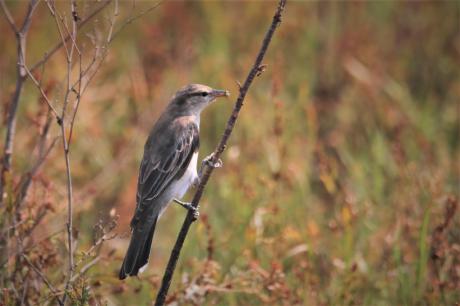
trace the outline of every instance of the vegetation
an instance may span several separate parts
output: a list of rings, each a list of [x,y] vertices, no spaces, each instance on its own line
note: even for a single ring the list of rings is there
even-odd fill
[[[460,223],[458,203],[460,180],[460,125],[459,121],[460,69],[459,5],[456,1],[434,2],[311,2],[289,1],[282,22],[265,57],[266,71],[253,83],[223,158],[224,168],[215,170],[201,202],[201,217],[191,228],[178,263],[167,301],[169,305],[452,305],[460,302]],[[99,68],[81,98],[72,133],[69,156],[72,173],[74,273],[67,291],[67,301],[75,305],[151,305],[186,211],[172,204],[157,225],[149,268],[140,277],[121,282],[116,278],[129,238],[129,222],[134,208],[138,166],[149,130],[173,93],[183,85],[194,82],[229,90],[233,94],[228,101],[220,101],[202,114],[200,157],[204,157],[214,149],[222,133],[238,92],[237,81],[243,81],[254,60],[277,3],[257,1],[219,2],[165,2],[153,9],[154,2],[109,1],[100,13],[79,29],[77,41],[85,67],[95,58]],[[68,209],[66,167],[62,144],[62,131],[30,77],[25,82],[19,102],[12,166],[5,179],[3,203],[0,207],[1,242],[9,248],[1,267],[0,305],[47,305],[62,298],[69,276],[67,223]],[[2,48],[0,59],[1,147],[3,153],[8,111],[16,85],[17,41],[3,13],[0,17]],[[27,37],[27,63],[30,67],[61,39],[47,2],[38,2]],[[68,75],[78,81],[78,64],[68,73],[65,48],[33,72],[60,115],[64,104]],[[20,25],[27,11],[28,2],[5,1],[16,23]],[[18,204],[24,183],[47,147],[51,151],[32,178],[24,203]],[[77,2],[77,24],[102,3]],[[70,119],[79,96],[71,92],[64,135],[69,137]],[[56,7],[72,25],[70,2],[56,2]],[[112,27],[114,39],[106,40]]]

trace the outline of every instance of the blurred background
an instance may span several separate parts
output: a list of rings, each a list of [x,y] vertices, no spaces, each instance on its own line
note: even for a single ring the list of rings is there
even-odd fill
[[[223,157],[224,168],[215,170],[202,199],[200,220],[194,224],[186,240],[167,301],[171,305],[454,305],[460,301],[460,223],[458,209],[460,167],[459,128],[460,68],[460,6],[458,1],[430,2],[383,1],[361,2],[291,1],[265,58],[266,71],[254,81]],[[202,114],[200,159],[212,152],[220,138],[238,93],[237,81],[243,82],[251,67],[276,7],[276,1],[167,1],[131,22],[126,21],[156,4],[146,1],[113,1],[81,29],[78,36],[85,64],[89,62],[97,45],[108,52],[84,94],[76,118],[70,153],[73,180],[76,257],[80,269],[90,264],[74,283],[70,297],[88,305],[151,305],[186,211],[172,204],[158,224],[148,269],[140,277],[121,282],[116,277],[129,241],[129,223],[134,209],[138,169],[147,133],[175,91],[187,83],[200,83],[232,92],[230,98],[214,104]],[[38,207],[46,205],[46,215],[24,242],[32,245],[26,253],[56,287],[62,287],[67,264],[65,223],[67,214],[65,164],[60,139],[33,180],[21,212],[26,220],[36,217]],[[32,82],[27,81],[20,100],[10,193],[14,199],[21,176],[29,171],[37,156],[36,143],[46,118],[46,106]],[[7,111],[16,82],[16,42],[5,16],[1,15],[0,95],[2,111],[1,138],[4,142]],[[44,1],[37,6],[28,37],[26,62],[32,66],[59,40],[59,33]],[[57,109],[61,109],[66,70],[63,48],[36,73]],[[36,280],[25,291],[31,305],[51,303],[50,290],[26,264],[21,273]],[[116,28],[123,27],[111,44],[98,45],[101,36],[106,35],[117,7]],[[19,24],[28,6],[26,1],[5,1]],[[88,15],[99,2],[77,2],[80,19]],[[48,137],[50,142],[61,132],[53,120]],[[69,3],[62,1],[55,5],[70,19]],[[10,278],[11,285],[20,286],[20,279]],[[102,237],[112,238],[91,248]],[[5,306],[8,296],[6,288],[2,293]]]

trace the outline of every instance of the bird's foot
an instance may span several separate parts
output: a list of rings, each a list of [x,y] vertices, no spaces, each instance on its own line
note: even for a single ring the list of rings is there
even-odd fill
[[[177,203],[189,211],[192,211],[193,215],[193,221],[197,220],[198,219],[200,214],[199,213],[199,205],[196,207],[194,207],[191,203],[182,201],[177,199],[172,200]]]
[[[200,185],[201,181],[201,168],[200,171],[198,175],[194,180],[192,184],[193,188],[197,188]]]
[[[205,164],[206,165],[213,168],[219,168],[223,167],[223,163],[221,159],[220,158],[214,163],[213,164],[212,160],[214,156],[214,153],[211,153],[211,154],[204,158],[202,162],[202,168]]]

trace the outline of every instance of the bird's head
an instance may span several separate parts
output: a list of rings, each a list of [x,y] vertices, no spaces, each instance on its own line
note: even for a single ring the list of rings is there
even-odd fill
[[[207,86],[199,84],[190,84],[177,91],[172,100],[169,106],[175,109],[178,113],[182,114],[199,115],[203,109],[216,99],[216,98],[229,96],[229,92],[225,90],[217,90]]]

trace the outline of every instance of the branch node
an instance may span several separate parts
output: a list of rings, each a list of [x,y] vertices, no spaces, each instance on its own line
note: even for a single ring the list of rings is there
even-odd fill
[[[78,14],[76,10],[74,10],[73,12],[72,10],[72,15],[74,22],[79,22],[81,19]]]
[[[264,64],[262,64],[258,66],[256,75],[257,77],[261,75],[266,69],[268,65]]]
[[[242,88],[242,87],[241,83],[237,80],[235,80],[236,83],[239,89],[240,92]]]

